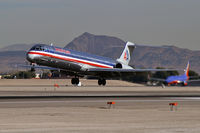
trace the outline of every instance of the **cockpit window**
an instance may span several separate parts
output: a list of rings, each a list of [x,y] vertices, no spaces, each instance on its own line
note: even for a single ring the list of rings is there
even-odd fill
[[[35,46],[30,49],[32,50],[34,50],[43,51],[47,49],[43,46]]]

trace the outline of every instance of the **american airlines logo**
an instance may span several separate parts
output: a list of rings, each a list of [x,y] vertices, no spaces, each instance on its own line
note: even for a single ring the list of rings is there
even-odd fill
[[[56,51],[68,54],[70,54],[70,51],[58,48],[55,48]]]
[[[127,60],[129,59],[129,53],[127,49],[124,55],[124,59]]]

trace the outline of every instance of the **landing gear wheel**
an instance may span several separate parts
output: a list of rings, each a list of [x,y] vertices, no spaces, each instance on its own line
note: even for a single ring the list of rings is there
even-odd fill
[[[106,80],[104,79],[98,79],[98,85],[102,85],[105,86],[106,84]]]
[[[102,83],[101,79],[98,79],[98,85],[100,86]]]
[[[78,85],[79,83],[79,78],[73,78],[72,77],[71,82],[73,85]]]
[[[71,81],[71,82],[74,86],[75,82],[75,78],[72,78]]]
[[[106,84],[106,80],[104,79],[102,79],[102,85],[105,86]]]

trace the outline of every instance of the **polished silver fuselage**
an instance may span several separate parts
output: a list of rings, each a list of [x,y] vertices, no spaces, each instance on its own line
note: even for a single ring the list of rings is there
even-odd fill
[[[27,60],[32,63],[35,63],[42,66],[46,66],[61,69],[59,70],[64,70],[76,73],[87,73],[87,69],[90,68],[100,67],[101,68],[112,68],[115,66],[116,62],[109,58],[98,56],[80,52],[75,51],[71,50],[68,50],[57,47],[45,45],[41,45],[40,43],[40,45],[36,45],[31,48],[27,54]]]

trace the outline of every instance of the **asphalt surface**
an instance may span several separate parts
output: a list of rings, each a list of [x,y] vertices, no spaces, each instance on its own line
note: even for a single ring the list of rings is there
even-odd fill
[[[137,133],[200,133],[200,89],[197,87],[168,87],[164,88],[158,87],[149,87],[129,84],[117,81],[112,81],[112,83],[105,87],[99,87],[95,85],[96,81],[91,81],[88,85],[86,81],[82,82],[86,85],[79,87],[69,85],[67,87],[62,80],[50,81],[52,80],[4,80],[0,82],[0,133],[56,133],[54,132],[61,133],[102,133],[128,133],[132,132]],[[60,87],[56,88],[52,85],[55,83],[59,83]],[[110,107],[106,102],[116,102]],[[177,103],[177,106],[169,106],[170,103]]]
[[[63,133],[67,132],[72,133],[76,132],[79,133],[98,133],[102,132],[107,133],[128,133],[132,132],[139,133],[176,133],[196,133],[200,132],[200,115],[199,111],[200,107],[200,97],[108,97],[70,97],[66,98],[32,98],[0,99],[0,132],[5,133],[43,133],[45,132],[52,133],[56,132]],[[168,103],[178,103],[178,106],[171,108]],[[110,106],[106,103],[111,101],[116,103],[114,105]]]
[[[165,90],[159,91],[161,90],[155,91],[102,91],[98,90],[100,91],[0,91],[0,99],[5,98],[5,99],[8,98],[88,98],[86,97],[93,98],[113,98],[122,97],[127,98],[137,98],[144,97],[142,98],[149,97],[200,97],[200,92],[194,91],[179,91],[181,90],[173,91]]]
[[[107,105],[105,104],[109,101],[113,101],[119,106],[124,105],[122,106],[127,105],[132,106],[138,103],[149,104],[172,102],[178,102],[195,103],[199,103],[200,106],[200,97],[192,96],[155,96],[142,96],[136,95],[138,96],[25,96],[27,97],[23,96],[16,97],[18,96],[12,96],[0,97],[0,108],[11,107],[61,107],[65,106],[72,107],[77,106],[75,107],[87,106],[91,105],[94,106]]]

